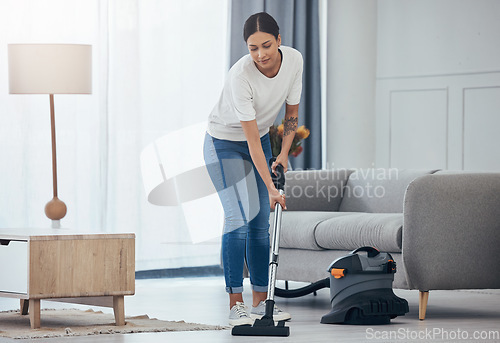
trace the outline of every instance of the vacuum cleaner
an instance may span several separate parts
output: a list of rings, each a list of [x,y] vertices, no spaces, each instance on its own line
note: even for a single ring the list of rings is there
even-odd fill
[[[279,241],[280,235],[282,211],[281,205],[278,202],[275,207],[275,218],[271,244],[271,248],[269,268],[269,275],[268,296],[266,300],[266,306],[265,315],[260,319],[256,319],[253,325],[244,325],[234,326],[232,330],[232,335],[239,336],[289,336],[290,332],[289,327],[285,326],[285,321],[279,321],[275,326],[273,316],[275,301],[274,301],[276,277],[278,262]],[[278,165],[275,170],[275,174],[271,173],[274,184],[281,194],[284,194],[285,177],[282,165]],[[269,162],[270,167],[275,160],[273,157]]]
[[[321,318],[321,323],[328,324],[343,324],[366,325],[389,324],[391,319],[404,315],[409,312],[408,302],[393,293],[392,286],[396,269],[396,264],[390,254],[381,252],[372,247],[361,247],[338,259],[331,263],[328,269],[330,276],[325,279],[295,290],[276,289],[276,296],[289,298],[302,296],[326,287],[330,287],[330,294],[332,310]],[[359,254],[364,251],[367,254]]]
[[[396,269],[396,264],[389,253],[383,253],[372,247],[363,247],[355,250],[349,254],[336,260],[329,266],[330,278],[330,293],[332,308],[331,312],[322,317],[321,323],[329,324],[338,323],[361,325],[389,324],[391,319],[404,315],[409,311],[408,301],[398,297],[393,293],[392,286]],[[357,253],[366,251],[366,255]]]

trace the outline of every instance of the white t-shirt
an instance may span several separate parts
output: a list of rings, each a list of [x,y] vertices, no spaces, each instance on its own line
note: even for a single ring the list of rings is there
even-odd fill
[[[267,77],[259,71],[250,55],[246,55],[233,65],[226,78],[225,85],[219,100],[209,115],[207,132],[215,138],[241,142],[246,140],[240,121],[250,121],[256,119],[260,137],[264,136],[274,122],[284,102],[290,105],[297,105],[300,101],[302,86],[303,59],[300,52],[290,47],[281,46],[282,62],[278,74],[272,78]]]

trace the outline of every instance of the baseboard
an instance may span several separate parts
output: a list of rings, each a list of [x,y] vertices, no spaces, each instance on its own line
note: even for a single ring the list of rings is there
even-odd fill
[[[135,271],[135,279],[148,279],[165,278],[188,277],[200,277],[219,276],[223,275],[223,270],[220,265],[213,265],[209,266],[205,266],[189,267],[166,269],[160,269],[140,271]]]

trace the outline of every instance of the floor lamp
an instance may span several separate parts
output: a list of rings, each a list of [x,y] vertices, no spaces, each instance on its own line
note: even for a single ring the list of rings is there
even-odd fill
[[[52,220],[52,227],[60,227],[60,220],[66,215],[67,209],[65,203],[58,199],[55,118],[54,94],[92,94],[92,49],[91,45],[67,44],[8,44],[9,72],[9,94],[48,94],[50,101],[51,135],[52,141],[53,198],[45,205],[45,212],[48,218]]]

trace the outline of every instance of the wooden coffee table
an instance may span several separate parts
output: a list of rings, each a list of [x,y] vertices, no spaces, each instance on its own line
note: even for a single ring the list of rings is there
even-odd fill
[[[124,302],[124,295],[135,295],[135,235],[131,233],[118,234],[78,233],[65,229],[0,229],[0,297],[20,298],[21,314],[27,314],[29,309],[31,328],[40,328],[40,300],[43,299],[113,307],[116,325],[125,325]]]

